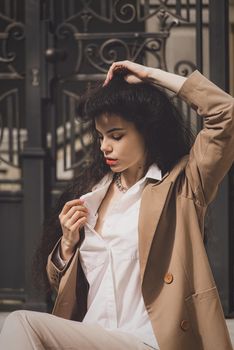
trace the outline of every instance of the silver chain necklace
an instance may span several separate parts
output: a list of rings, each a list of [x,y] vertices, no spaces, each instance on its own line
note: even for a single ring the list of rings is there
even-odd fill
[[[128,188],[123,186],[121,182],[121,173],[116,173],[115,175],[115,179],[114,181],[116,185],[120,192],[124,192],[123,193],[127,192]]]

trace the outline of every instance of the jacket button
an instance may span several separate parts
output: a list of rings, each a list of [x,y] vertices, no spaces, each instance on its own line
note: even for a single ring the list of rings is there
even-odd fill
[[[173,275],[172,274],[168,272],[168,274],[167,272],[165,276],[164,277],[164,282],[168,284],[172,283],[173,281]]]
[[[189,322],[186,320],[182,320],[180,326],[183,331],[187,331],[189,328]]]

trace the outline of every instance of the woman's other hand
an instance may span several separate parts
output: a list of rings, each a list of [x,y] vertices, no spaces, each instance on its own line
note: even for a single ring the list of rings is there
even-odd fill
[[[62,228],[63,235],[61,241],[61,257],[63,260],[67,260],[73,255],[75,247],[79,241],[80,237],[80,229],[84,226],[87,221],[88,211],[84,205],[83,201],[79,199],[75,199],[70,201],[65,204],[59,216],[60,223]]]

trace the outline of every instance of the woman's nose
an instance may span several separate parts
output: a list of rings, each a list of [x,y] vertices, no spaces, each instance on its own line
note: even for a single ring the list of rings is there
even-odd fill
[[[107,142],[109,141],[104,139],[101,141],[101,145],[100,148],[103,153],[109,152],[112,151],[112,148],[109,142]]]

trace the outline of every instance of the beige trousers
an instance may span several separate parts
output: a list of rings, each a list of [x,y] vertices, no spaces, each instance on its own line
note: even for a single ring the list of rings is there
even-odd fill
[[[67,320],[45,313],[30,311],[14,311],[6,319],[0,337],[0,350],[52,350],[56,349],[61,350],[148,350],[152,348],[144,344],[137,338],[132,335],[119,331],[108,331],[96,324],[92,325],[84,324],[80,322]]]

